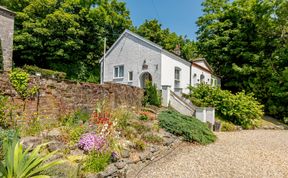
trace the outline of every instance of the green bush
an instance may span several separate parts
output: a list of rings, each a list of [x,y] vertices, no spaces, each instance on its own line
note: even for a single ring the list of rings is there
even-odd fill
[[[96,173],[102,171],[109,165],[111,158],[111,153],[106,153],[92,152],[88,154],[86,160],[85,159],[83,170],[86,172],[91,172]]]
[[[142,113],[139,117],[139,120],[146,121],[149,119],[147,115],[143,114]]]
[[[210,106],[215,107],[217,115],[218,115],[225,120],[232,122],[234,124],[239,125],[246,129],[253,128],[257,126],[257,121],[263,117],[263,106],[254,98],[252,94],[245,94],[244,91],[233,94],[227,90],[222,90],[218,87],[214,87],[205,84],[201,84],[194,88],[190,87],[192,95],[186,95],[186,97],[190,99],[195,105],[199,106],[203,106],[205,107]]]
[[[191,142],[197,142],[201,144],[208,144],[214,142],[216,139],[216,137],[206,124],[200,121],[193,117],[185,116],[175,111],[163,111],[158,115],[158,119],[161,127],[165,129],[167,131],[178,136],[183,136],[184,140]]]
[[[144,105],[148,104],[157,106],[161,106],[161,95],[157,89],[157,88],[156,84],[153,85],[151,81],[146,81],[146,85],[144,101]]]
[[[55,71],[47,69],[43,69],[36,66],[33,66],[25,65],[24,64],[23,69],[30,74],[35,75],[36,73],[40,73],[42,75],[40,76],[51,78],[61,79],[65,79],[66,77],[66,73],[57,71]]]

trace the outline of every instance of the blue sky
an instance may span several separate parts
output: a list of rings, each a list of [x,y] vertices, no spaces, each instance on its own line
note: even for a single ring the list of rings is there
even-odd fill
[[[203,0],[120,0],[126,2],[128,8],[134,25],[138,26],[142,24],[146,19],[151,19],[155,18],[160,21],[164,28],[168,28],[172,31],[184,36],[187,35],[188,38],[195,40],[196,36],[197,27],[196,22],[197,18],[202,15],[202,10],[201,4]]]

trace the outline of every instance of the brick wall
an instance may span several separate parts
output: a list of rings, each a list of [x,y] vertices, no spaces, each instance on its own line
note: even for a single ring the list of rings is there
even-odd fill
[[[113,108],[115,108],[119,106],[133,108],[137,108],[141,107],[141,103],[143,96],[143,90],[139,88],[126,85],[109,83],[101,85],[97,84],[87,83],[81,83],[69,81],[58,81],[53,79],[49,79],[36,77],[31,77],[30,82],[31,85],[36,85],[40,88],[39,90],[39,94],[26,102],[26,107],[24,112],[29,116],[34,113],[38,112],[39,116],[54,119],[59,117],[66,113],[68,113],[78,109],[86,109],[92,112],[95,108],[96,104],[104,100]],[[19,97],[16,92],[10,84],[9,79],[7,74],[0,74],[0,93],[9,96],[11,102],[15,105],[23,106],[23,101]],[[22,112],[20,108],[16,112]]]

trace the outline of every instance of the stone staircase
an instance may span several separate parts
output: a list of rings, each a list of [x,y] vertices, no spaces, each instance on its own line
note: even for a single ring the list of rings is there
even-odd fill
[[[183,97],[179,94],[174,93],[173,91],[169,90],[169,88],[164,88],[162,91],[162,101],[164,102],[161,104],[165,107],[170,107],[174,109],[180,113],[184,115],[190,116],[194,116],[198,119],[203,122],[208,122],[214,125],[215,121],[215,109],[210,107],[198,107],[193,104],[190,100]]]

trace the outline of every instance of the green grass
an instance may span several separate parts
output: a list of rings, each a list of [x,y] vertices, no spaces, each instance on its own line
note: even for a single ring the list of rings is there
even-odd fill
[[[169,111],[171,110],[167,111],[164,111],[159,114],[158,118],[160,125],[160,127],[164,128],[165,130],[175,135],[179,136],[183,136],[184,140],[190,142],[197,142],[204,145],[207,144],[214,142],[216,140],[216,136],[214,134],[208,127],[206,124],[198,120],[194,117],[185,116],[175,111]]]

